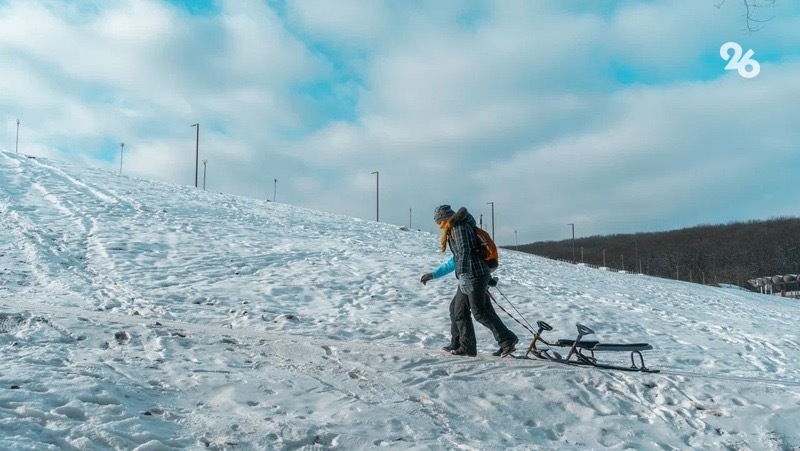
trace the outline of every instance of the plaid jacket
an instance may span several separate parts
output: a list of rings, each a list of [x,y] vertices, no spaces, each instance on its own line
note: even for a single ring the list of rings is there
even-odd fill
[[[448,245],[453,253],[455,264],[455,272],[457,278],[465,274],[472,278],[487,276],[490,274],[490,270],[486,263],[479,255],[480,245],[474,229],[477,225],[473,216],[467,212],[466,208],[462,207],[450,219],[452,235],[448,237]]]

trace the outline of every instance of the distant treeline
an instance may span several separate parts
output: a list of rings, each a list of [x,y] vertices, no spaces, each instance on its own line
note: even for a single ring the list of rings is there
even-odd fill
[[[705,225],[665,232],[643,233],[576,238],[574,244],[576,262],[662,277],[707,284],[727,283],[753,289],[747,280],[759,277],[790,274],[800,274],[800,218],[783,217],[764,221],[735,222],[723,225]],[[550,258],[573,261],[573,243],[572,238],[560,241],[537,242],[520,246],[518,250]]]

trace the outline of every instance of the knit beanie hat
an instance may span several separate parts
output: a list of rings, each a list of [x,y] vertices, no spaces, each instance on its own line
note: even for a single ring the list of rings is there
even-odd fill
[[[450,205],[441,205],[435,209],[434,219],[437,223],[445,219],[449,218],[455,214]]]

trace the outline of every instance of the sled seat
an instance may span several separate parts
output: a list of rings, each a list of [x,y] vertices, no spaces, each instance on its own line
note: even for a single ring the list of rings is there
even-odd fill
[[[591,349],[598,345],[601,342],[594,340],[582,340],[578,342],[577,347]],[[576,342],[575,340],[563,339],[559,339],[556,343],[557,346],[564,347],[572,347]]]
[[[646,343],[632,343],[630,344],[598,344],[591,349],[594,351],[611,351],[624,352],[622,351],[635,352],[639,351],[650,350],[654,348]]]

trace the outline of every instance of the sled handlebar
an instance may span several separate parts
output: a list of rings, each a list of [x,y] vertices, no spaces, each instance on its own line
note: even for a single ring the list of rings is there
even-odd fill
[[[537,326],[539,327],[540,331],[539,333],[541,333],[541,331],[551,331],[552,329],[552,327],[548,324],[546,322],[539,320],[541,321],[537,321]]]
[[[593,334],[595,333],[593,330],[583,324],[577,323],[576,326],[578,330],[579,336],[580,337]]]

